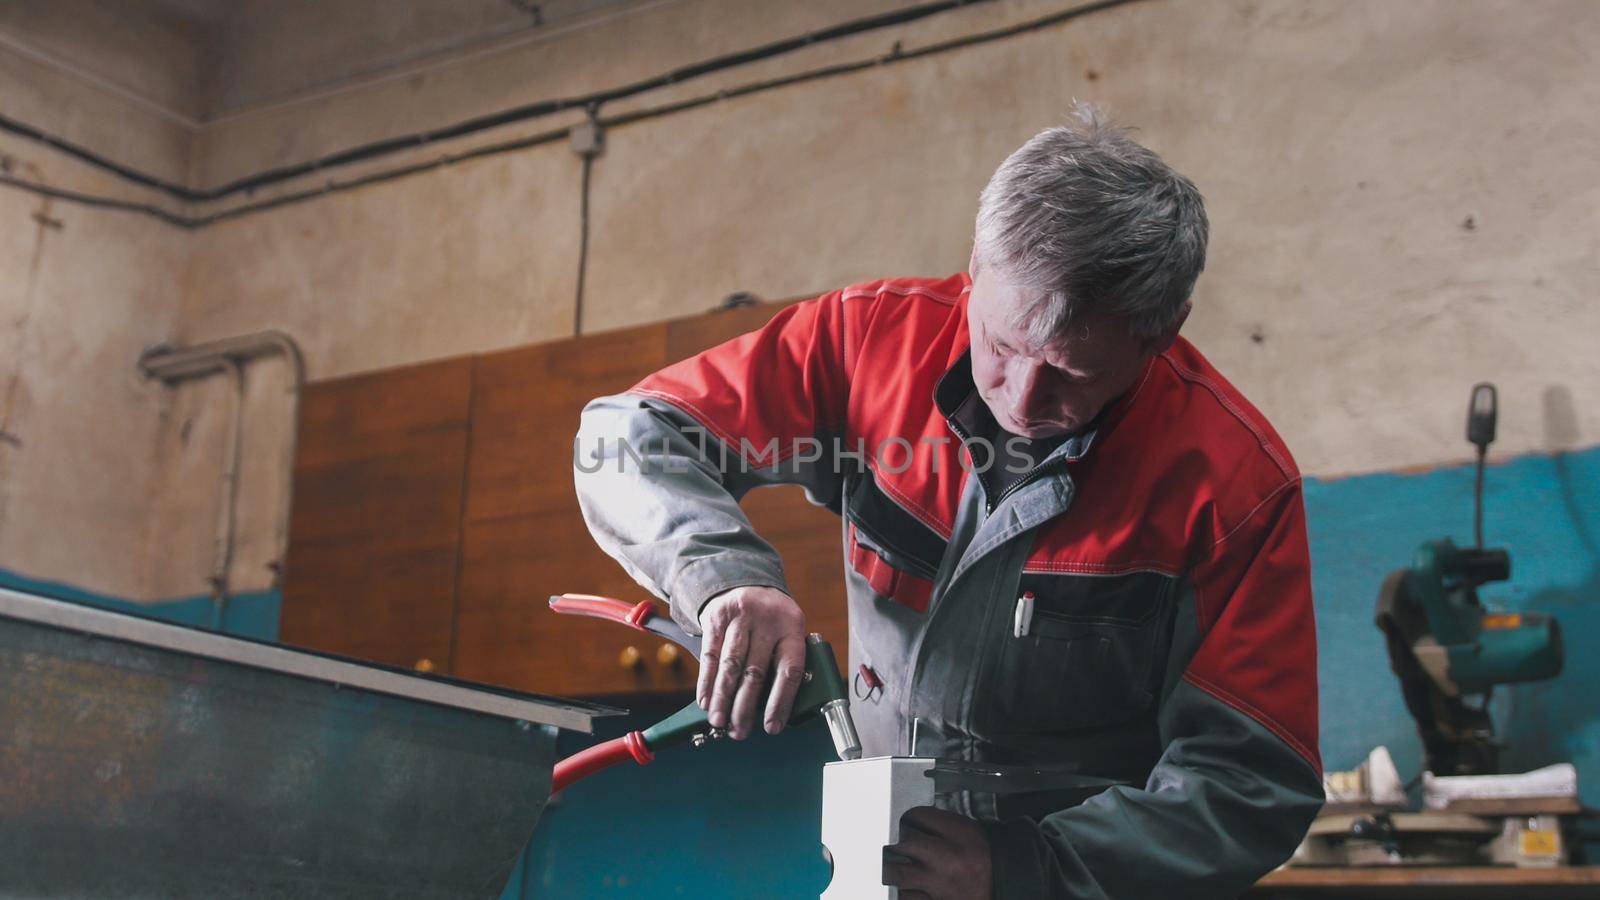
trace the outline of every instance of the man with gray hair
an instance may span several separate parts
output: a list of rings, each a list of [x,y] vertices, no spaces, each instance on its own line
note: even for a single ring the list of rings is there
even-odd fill
[[[853,707],[865,755],[907,755],[1064,769],[1120,782],[1099,792],[955,793],[902,819],[902,842],[885,850],[884,880],[909,898],[1233,896],[1290,855],[1321,803],[1315,643],[1301,479],[1284,444],[1257,410],[1180,334],[1205,257],[1208,223],[1195,185],[1086,107],[1075,123],[1040,133],[1004,161],[982,193],[969,271],[945,279],[899,278],[856,285],[783,309],[762,329],[660,371],[624,394],[591,402],[582,419],[577,487],[586,520],[599,543],[704,641],[698,701],[736,739],[782,729],[804,669],[805,611],[789,594],[779,558],[740,511],[737,500],[753,486],[793,482],[842,515],[850,623],[850,669],[871,689]]]

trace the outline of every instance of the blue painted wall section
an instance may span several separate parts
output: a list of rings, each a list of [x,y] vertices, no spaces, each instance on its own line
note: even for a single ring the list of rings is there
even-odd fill
[[[1485,544],[1511,551],[1512,580],[1480,589],[1480,599],[1495,608],[1552,613],[1560,623],[1566,648],[1566,668],[1556,679],[1498,689],[1492,710],[1499,733],[1510,746],[1501,761],[1506,771],[1519,771],[1570,760],[1578,767],[1580,788],[1588,805],[1600,803],[1600,628],[1600,448],[1550,457],[1526,457],[1490,467],[1486,475],[1484,531]],[[1472,543],[1473,466],[1459,466],[1413,475],[1386,474],[1308,483],[1306,490],[1319,634],[1323,755],[1330,770],[1354,767],[1376,744],[1388,745],[1404,779],[1416,775],[1421,765],[1420,744],[1372,617],[1378,589],[1385,573],[1408,565],[1413,550],[1424,541],[1449,536],[1461,545]]]
[[[832,758],[831,745],[820,722],[784,735],[665,752],[649,767],[619,767],[582,781],[549,807],[503,898],[554,900],[691,897],[712,900],[817,896],[830,876],[819,847],[821,766]],[[1383,474],[1332,480],[1307,479],[1306,491],[1318,618],[1324,758],[1329,768],[1352,768],[1377,744],[1388,745],[1405,779],[1417,774],[1421,753],[1413,722],[1405,710],[1372,611],[1384,574],[1407,565],[1417,544],[1442,537],[1471,541],[1473,468],[1459,465],[1419,474]],[[1481,593],[1486,602],[1506,609],[1550,612],[1561,621],[1567,647],[1566,670],[1555,680],[1497,691],[1495,719],[1511,749],[1503,756],[1507,770],[1522,770],[1564,760],[1576,764],[1586,803],[1600,806],[1600,588],[1600,448],[1551,457],[1526,457],[1490,467],[1486,487],[1485,542],[1511,550],[1514,577]],[[0,572],[0,585],[199,625],[210,622],[211,603],[203,596],[147,606]],[[278,594],[269,592],[235,597],[224,624],[228,631],[271,639],[277,636]],[[562,735],[562,755],[662,718],[684,701],[621,700],[634,714],[621,720],[603,720],[597,736]]]
[[[208,595],[147,603],[137,602],[87,591],[60,583],[32,579],[0,568],[0,587],[116,611],[133,613],[188,625],[212,628],[215,611]],[[224,632],[264,640],[278,639],[282,595],[276,590],[236,594],[230,598],[220,628]]]

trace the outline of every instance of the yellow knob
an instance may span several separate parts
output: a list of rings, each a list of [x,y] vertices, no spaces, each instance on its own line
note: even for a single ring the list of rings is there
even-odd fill
[[[636,646],[629,645],[623,649],[619,655],[619,662],[622,667],[626,669],[632,669],[638,667],[642,661],[642,655]]]
[[[667,643],[659,647],[656,655],[657,661],[662,667],[675,668],[681,663],[682,654],[678,645]]]
[[[432,673],[435,669],[435,665],[431,659],[423,658],[417,661],[414,666],[415,671],[422,673]]]

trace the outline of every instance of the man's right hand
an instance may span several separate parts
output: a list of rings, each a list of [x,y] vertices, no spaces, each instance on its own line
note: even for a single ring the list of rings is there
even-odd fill
[[[762,698],[769,680],[774,684],[764,706],[764,728],[770,735],[779,733],[789,719],[795,694],[804,677],[806,643],[805,616],[794,599],[782,591],[768,587],[739,587],[715,596],[701,609],[700,618],[703,633],[697,704],[708,712],[710,726],[728,729],[730,737],[740,741],[753,732],[757,715],[763,713]]]

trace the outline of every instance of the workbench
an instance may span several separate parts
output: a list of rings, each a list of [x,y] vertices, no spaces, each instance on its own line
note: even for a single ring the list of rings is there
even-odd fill
[[[315,896],[324,900],[498,898],[549,799],[557,728],[591,733],[595,719],[622,712],[593,704],[521,693],[352,660],[0,588],[0,896],[84,900],[136,897],[206,900]]]
[[[1363,900],[1424,900],[1464,900],[1498,898],[1509,900],[1553,900],[1557,898],[1600,898],[1600,866],[1571,866],[1545,869],[1477,866],[1473,867],[1405,867],[1383,868],[1325,867],[1282,868],[1269,874],[1243,895],[1254,900],[1299,900],[1303,898],[1359,898]]]

